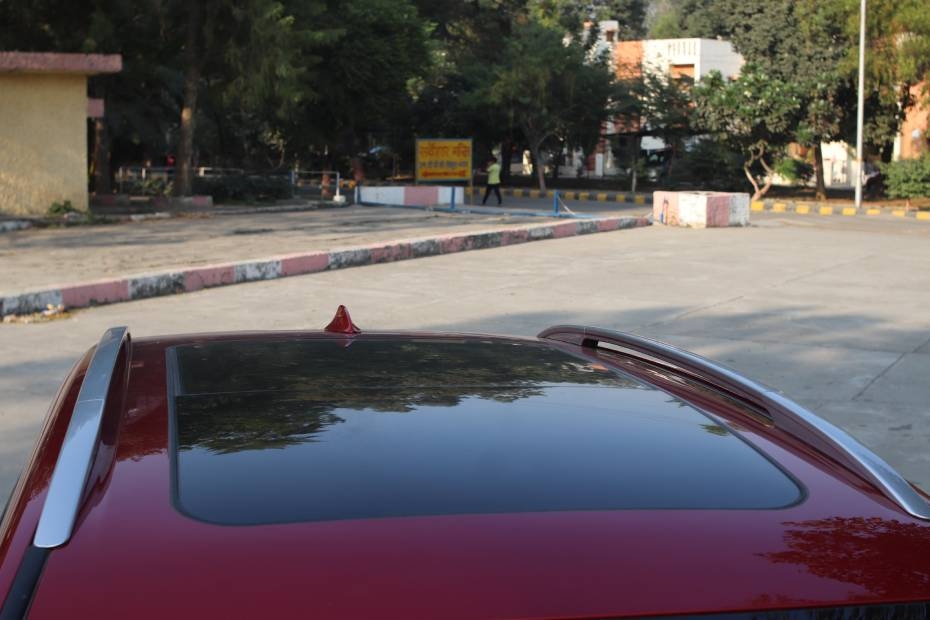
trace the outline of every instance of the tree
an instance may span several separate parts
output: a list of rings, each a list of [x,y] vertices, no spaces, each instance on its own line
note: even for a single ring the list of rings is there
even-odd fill
[[[611,99],[610,114],[619,128],[618,134],[630,138],[629,155],[632,174],[631,191],[635,191],[640,146],[643,136],[653,136],[659,138],[672,149],[672,155],[665,173],[670,173],[674,156],[680,151],[683,139],[692,133],[689,119],[693,113],[693,103],[691,94],[692,82],[689,78],[671,78],[664,75],[647,71],[636,73],[628,71],[628,77],[620,81]]]
[[[793,85],[801,103],[797,122],[792,127],[792,137],[795,142],[812,148],[818,199],[825,199],[825,191],[821,142],[841,138],[841,128],[851,87],[848,77],[841,69],[841,61],[847,53],[847,41],[843,33],[848,2],[844,0],[716,0],[716,8],[724,23],[726,35],[747,61],[767,70],[776,79]]]
[[[317,144],[331,145],[347,154],[353,154],[368,146],[364,141],[375,133],[382,134],[378,142],[382,144],[394,125],[408,131],[411,96],[422,88],[421,81],[429,71],[434,56],[429,43],[429,25],[418,13],[416,6],[405,0],[341,0],[334,3],[326,18],[340,25],[343,35],[321,45],[314,45],[304,51],[305,56],[312,55],[318,59],[317,68],[301,77],[307,105],[301,106],[282,127],[293,151],[302,152]]]
[[[927,9],[926,4],[920,0],[901,0],[893,4],[896,8],[892,22],[892,31],[899,35],[896,41],[898,76],[904,82],[915,84],[930,79],[930,13]],[[924,96],[930,101],[930,91],[925,91]]]
[[[589,48],[582,37],[567,37],[563,31],[531,21],[517,25],[505,46],[499,64],[493,67],[492,79],[486,91],[487,100],[507,110],[525,137],[534,161],[540,189],[545,189],[543,150],[547,142],[555,139],[560,144],[572,138],[599,132],[605,115],[612,77],[605,59],[590,57]]]
[[[759,200],[772,185],[772,162],[775,152],[792,140],[792,130],[801,111],[802,101],[794,85],[779,79],[749,63],[743,67],[740,77],[734,80],[725,80],[719,72],[713,72],[695,86],[696,124],[699,130],[708,132],[740,149],[744,156],[743,171],[755,190],[751,200]],[[753,169],[757,165],[763,169],[762,179],[758,178]]]
[[[318,59],[308,54],[299,54],[310,44],[323,42],[339,34],[335,29],[313,29],[314,20],[297,22],[282,3],[275,0],[250,0],[243,2],[228,0],[193,0],[176,5],[174,14],[184,35],[182,60],[184,79],[174,191],[176,195],[189,195],[191,191],[194,139],[199,97],[204,81],[221,84],[220,95],[227,103],[234,102],[242,109],[267,113],[269,109],[283,115],[307,96],[306,89],[302,91],[298,85],[300,76],[318,63]],[[306,15],[320,15],[325,7],[319,0],[303,0],[299,5]]]
[[[715,5],[725,24],[725,34],[749,62],[762,66],[779,79],[794,84],[802,100],[801,113],[792,133],[795,142],[812,147],[817,197],[825,198],[825,189],[821,143],[839,139],[854,141],[859,28],[857,3],[846,0],[715,0]],[[912,105],[909,86],[926,74],[929,25],[927,21],[925,4],[919,0],[879,0],[869,4],[867,33],[866,118],[865,139],[870,148],[881,153],[884,160],[890,160],[893,142],[908,107]]]
[[[591,4],[593,18],[597,20],[617,20],[620,26],[617,35],[620,40],[634,40],[643,38],[646,33],[645,22],[647,3],[642,0],[594,0]]]
[[[726,27],[715,0],[662,0],[653,3],[653,13],[647,21],[649,37],[656,39],[690,37],[713,38],[726,32]]]

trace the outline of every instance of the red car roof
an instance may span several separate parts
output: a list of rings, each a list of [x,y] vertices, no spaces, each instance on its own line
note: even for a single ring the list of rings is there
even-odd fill
[[[125,395],[118,405],[120,429],[103,429],[104,448],[95,465],[95,479],[69,542],[48,555],[28,618],[91,617],[160,618],[164,617],[513,618],[589,618],[897,602],[926,599],[930,566],[930,522],[911,517],[868,483],[792,435],[747,416],[727,420],[725,432],[735,432],[799,483],[803,498],[774,509],[649,508],[431,514],[383,518],[312,519],[254,525],[217,525],[187,516],[173,506],[173,467],[169,353],[175,346],[229,341],[231,337],[144,340],[133,344]],[[52,465],[41,449],[56,453],[68,421],[63,417],[53,421],[0,543],[0,556],[19,558],[30,542],[46,493]],[[86,360],[63,392],[59,405],[65,412],[73,405]],[[0,593],[7,591],[17,567],[8,561],[0,565]],[[255,335],[253,341],[293,340],[294,335]],[[665,393],[665,407],[691,407]],[[552,459],[584,459],[584,455],[567,450]],[[694,390],[694,400],[708,410],[712,402]],[[661,395],[656,386],[639,383],[636,389]],[[527,343],[531,341],[484,338],[484,342]]]

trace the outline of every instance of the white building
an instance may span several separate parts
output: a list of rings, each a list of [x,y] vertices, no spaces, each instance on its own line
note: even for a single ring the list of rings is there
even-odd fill
[[[675,78],[688,77],[696,82],[713,71],[718,71],[726,77],[737,77],[744,62],[743,57],[737,53],[730,42],[713,39],[691,38],[618,41],[619,22],[610,20],[600,22],[599,40],[596,50],[610,49],[612,67],[619,79],[639,77],[645,73],[657,74]],[[583,162],[580,153],[574,155],[569,165],[564,166],[566,173],[572,174],[581,167],[585,168],[588,175],[597,177],[619,173],[620,169],[605,141],[588,161]],[[664,149],[666,145],[658,138],[645,137],[642,142],[642,149],[649,151]],[[605,125],[604,133],[609,136],[617,130],[609,120]]]

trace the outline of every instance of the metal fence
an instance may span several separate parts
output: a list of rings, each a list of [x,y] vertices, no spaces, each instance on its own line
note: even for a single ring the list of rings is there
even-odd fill
[[[338,171],[330,170],[301,170],[297,169],[291,171],[291,184],[295,196],[325,200],[331,200],[335,202],[345,202],[352,199],[352,192],[344,191],[350,188],[350,184],[343,179]]]
[[[276,199],[296,197],[337,202],[351,201],[353,193],[349,190],[355,184],[344,180],[338,170],[301,170],[249,171],[239,168],[195,167],[193,171],[194,193],[212,194],[216,200],[238,200],[252,198],[272,198]],[[175,167],[137,166],[124,166],[117,169],[116,178],[119,193],[134,195],[164,195],[170,193],[174,181]]]

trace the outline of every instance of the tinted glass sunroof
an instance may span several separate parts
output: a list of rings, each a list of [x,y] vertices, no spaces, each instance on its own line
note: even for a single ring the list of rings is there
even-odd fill
[[[494,340],[478,341],[358,339],[346,348],[344,341],[307,339],[282,341],[222,341],[172,348],[174,497],[178,509],[200,520],[233,525],[387,517],[571,510],[780,508],[798,501],[801,492],[792,480],[752,447],[698,411],[671,396],[541,344]]]

